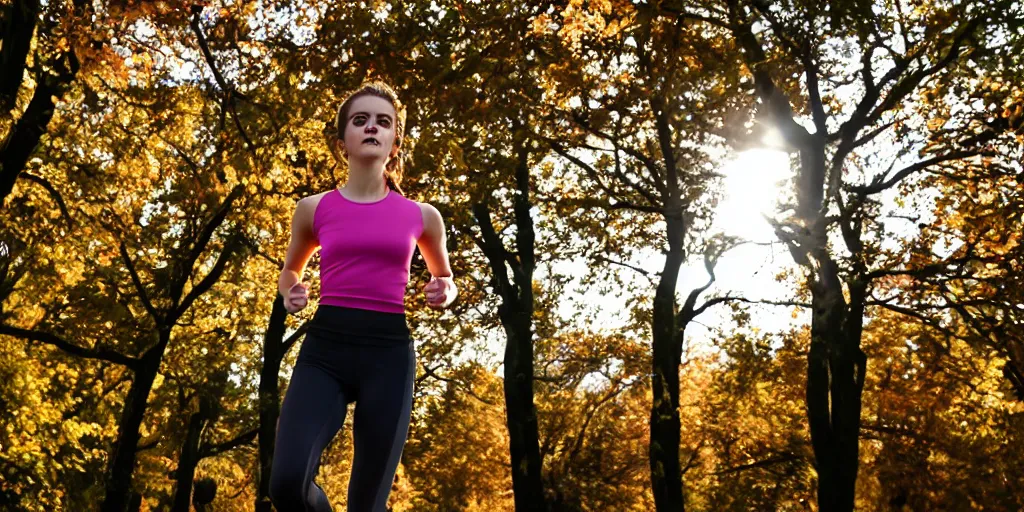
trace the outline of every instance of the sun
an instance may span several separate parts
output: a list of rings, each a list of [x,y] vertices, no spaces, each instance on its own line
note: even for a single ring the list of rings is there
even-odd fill
[[[780,217],[779,206],[791,202],[794,171],[788,153],[779,150],[759,148],[740,152],[721,166],[721,198],[715,209],[711,231],[753,243],[736,246],[721,256],[714,269],[715,281],[703,297],[729,294],[742,296],[750,300],[780,300],[792,297],[792,283],[775,278],[783,271],[792,268],[793,262],[766,218]],[[695,254],[681,269],[677,283],[678,292],[684,299],[690,291],[707,283],[709,277],[702,254]],[[716,336],[714,327],[733,323],[728,308],[711,309],[692,326],[687,328],[688,336],[707,342]],[[782,331],[791,328],[799,320],[772,306],[755,306],[756,327],[768,332]]]
[[[716,209],[713,230],[754,242],[764,243],[773,240],[775,235],[770,225],[764,217],[776,217],[780,202],[785,202],[790,195],[793,172],[788,153],[771,149],[751,149],[739,153],[721,168],[722,180],[722,198]]]

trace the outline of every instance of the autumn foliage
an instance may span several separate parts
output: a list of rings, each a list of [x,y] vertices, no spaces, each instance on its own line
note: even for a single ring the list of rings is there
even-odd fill
[[[347,172],[328,152],[324,137],[340,98],[369,78],[386,80],[408,106],[405,192],[441,210],[461,296],[448,312],[433,311],[416,292],[431,277],[416,254],[406,306],[419,353],[412,425],[388,506],[394,511],[1024,510],[1024,251],[1024,8],[1015,1],[792,0],[484,2],[196,2],[7,0],[0,10],[0,510],[270,510],[267,481],[278,409],[313,308],[287,316],[275,289],[297,200],[342,184]],[[715,269],[746,241],[715,224],[728,190],[721,171],[744,151],[766,147],[788,154],[792,178],[777,189],[778,209],[747,212],[770,233],[783,269],[766,279],[786,291],[761,297],[753,261],[747,286],[721,287]],[[350,423],[325,452],[318,481],[342,511],[352,452]],[[307,277],[317,297],[319,260],[314,256]],[[690,267],[700,270],[700,284],[683,283]]]

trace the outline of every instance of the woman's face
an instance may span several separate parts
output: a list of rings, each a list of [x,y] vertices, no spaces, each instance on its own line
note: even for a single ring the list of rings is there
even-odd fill
[[[345,123],[343,138],[345,146],[349,159],[382,159],[386,162],[394,153],[395,130],[396,112],[390,101],[380,97],[371,95],[363,95],[352,101]]]

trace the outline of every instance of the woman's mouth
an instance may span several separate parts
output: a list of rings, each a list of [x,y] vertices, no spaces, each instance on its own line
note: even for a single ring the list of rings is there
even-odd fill
[[[378,139],[372,138],[368,138],[363,141],[364,144],[370,144],[378,146],[380,145],[379,141],[376,140]]]

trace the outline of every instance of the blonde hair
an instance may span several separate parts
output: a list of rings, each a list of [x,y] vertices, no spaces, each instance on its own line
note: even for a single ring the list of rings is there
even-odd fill
[[[386,164],[383,176],[387,186],[400,194],[404,195],[399,185],[404,175],[404,160],[405,152],[403,148],[404,131],[406,118],[406,110],[391,87],[382,81],[371,81],[363,84],[360,88],[349,94],[340,106],[335,117],[332,135],[343,142],[346,122],[351,106],[355,99],[364,96],[376,96],[389,101],[395,110],[397,118],[394,125],[395,133],[393,147],[398,148],[397,152]],[[346,155],[339,155],[335,149],[335,142],[331,140],[330,149],[339,162],[347,163]]]

